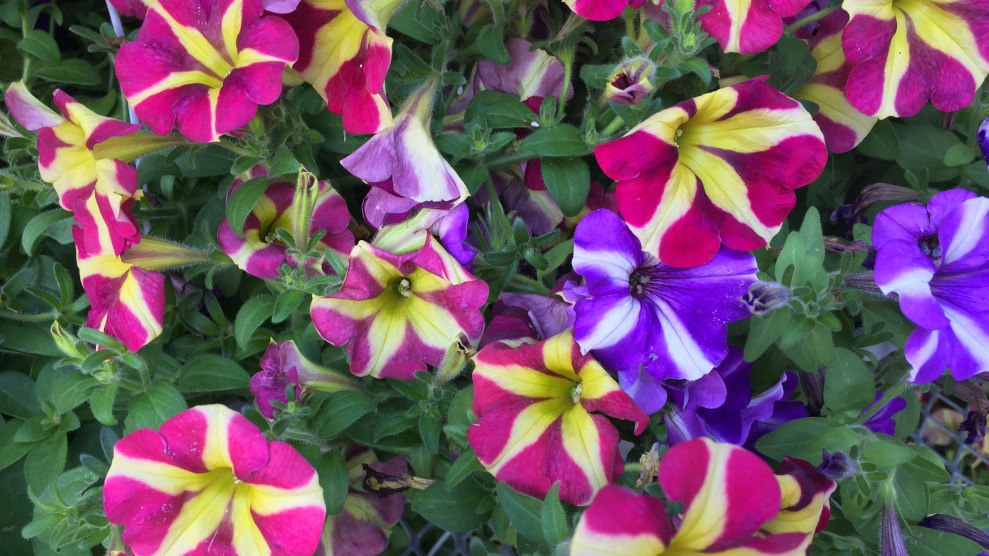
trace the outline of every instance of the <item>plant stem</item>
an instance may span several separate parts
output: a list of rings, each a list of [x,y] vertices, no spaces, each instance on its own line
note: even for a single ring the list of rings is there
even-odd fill
[[[525,153],[518,153],[518,152],[495,157],[484,162],[487,168],[492,170],[538,158],[538,155]]]
[[[616,132],[623,126],[625,122],[621,117],[616,115],[616,116],[605,128],[601,133],[601,136],[605,137],[609,137]]]
[[[18,313],[10,311],[6,311],[0,312],[0,319],[11,320],[21,322],[42,322],[53,321],[62,314],[53,310],[42,313]]]
[[[787,35],[792,35],[795,31],[808,24],[819,20],[827,16],[837,9],[839,7],[836,6],[823,9],[818,12],[802,18],[786,28],[784,32]]]
[[[562,61],[564,65],[564,75],[560,99],[558,104],[557,121],[561,120],[565,114],[565,110],[568,96],[570,94],[570,90],[574,60],[574,46],[571,43],[562,49],[561,54]]]
[[[881,400],[861,415],[853,424],[862,425],[870,418],[882,409],[894,398],[898,396],[908,389],[909,385],[908,385],[906,381],[899,383],[887,392]]]

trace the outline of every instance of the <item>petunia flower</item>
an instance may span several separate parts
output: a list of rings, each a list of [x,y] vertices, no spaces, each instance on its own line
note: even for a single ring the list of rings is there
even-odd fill
[[[848,77],[845,91],[851,104],[865,114],[879,118],[911,116],[917,114],[929,99],[936,109],[946,112],[957,111],[973,102],[975,92],[989,73],[989,46],[984,39],[989,33],[989,4],[981,0],[895,2],[891,0],[851,0],[842,3],[842,8],[851,17],[842,34],[842,44],[845,56],[854,67]]]
[[[307,82],[311,83],[327,104],[329,111],[342,116],[344,129],[348,132],[358,134],[377,133],[392,123],[391,111],[384,93],[384,80],[390,65],[392,39],[384,34],[388,20],[400,4],[399,0],[303,0],[293,12],[284,16],[299,36],[300,57],[293,67]]]
[[[755,281],[756,263],[750,254],[723,249],[710,261],[696,268],[680,269],[663,264],[642,250],[639,242],[616,214],[602,209],[589,214],[578,224],[574,237],[573,269],[586,281],[584,286],[571,288],[564,293],[575,303],[575,337],[583,353],[590,352],[608,368],[617,371],[623,386],[646,411],[656,412],[666,400],[660,382],[666,379],[696,380],[713,370],[728,354],[727,323],[747,318],[748,312],[739,299]]]
[[[798,385],[797,375],[787,370],[778,381],[759,395],[754,395],[750,383],[752,365],[745,361],[740,350],[730,346],[727,357],[710,373],[695,381],[679,384],[669,383],[665,385],[671,401],[671,411],[665,417],[668,441],[671,445],[696,438],[708,437],[717,441],[750,447],[762,436],[786,422],[808,416],[803,403],[788,400]]]
[[[104,487],[104,509],[110,522],[123,525],[123,539],[136,556],[175,554],[278,554],[284,556],[310,556],[317,548],[325,514],[325,504],[315,469],[291,446],[282,442],[267,440],[258,428],[241,415],[222,405],[207,405],[189,409],[167,420],[158,430],[142,429],[133,432],[117,442]]]
[[[179,132],[188,139],[199,142],[217,141],[221,135],[237,130],[253,118],[259,105],[271,104],[280,96],[282,88],[281,76],[285,67],[295,62],[299,54],[298,40],[290,25],[278,17],[264,14],[262,0],[233,0],[221,3],[198,0],[159,0],[150,6],[134,42],[125,43],[116,54],[115,68],[123,93],[142,121],[158,134],[166,135],[177,125]]]
[[[332,345],[346,346],[350,357],[350,371],[356,375],[383,378],[412,379],[414,373],[439,364],[448,348],[464,335],[469,343],[476,343],[484,329],[484,320],[480,310],[487,300],[488,284],[473,277],[428,235],[422,248],[408,254],[396,255],[364,242],[359,242],[350,255],[348,272],[341,288],[337,293],[324,297],[314,297],[311,308],[312,319],[320,335]]]
[[[989,117],[987,117],[980,125],[977,132],[977,141],[984,161],[989,165]]]
[[[286,181],[273,181],[261,196],[244,222],[242,234],[237,234],[225,219],[221,224],[218,233],[218,244],[239,268],[252,275],[265,279],[275,279],[279,277],[279,268],[284,264],[293,262],[293,258],[288,255],[288,247],[278,237],[277,230],[292,231],[294,218],[293,201],[297,186]],[[354,245],[354,237],[349,228],[350,216],[343,198],[328,181],[318,180],[316,199],[312,212],[312,218],[309,224],[311,233],[324,232],[317,247],[345,259]],[[234,180],[228,196],[249,179],[266,175],[268,170],[258,166]],[[323,273],[333,272],[327,263],[322,264]]]
[[[907,407],[907,403],[905,399],[901,397],[895,397],[868,418],[862,425],[876,433],[886,434],[891,436],[895,433],[896,423],[894,420],[895,415]],[[864,414],[871,410],[884,397],[882,392],[877,391],[874,403],[868,407],[862,412]]]
[[[145,269],[124,261],[110,248],[88,253],[84,245],[88,234],[85,223],[83,227],[75,226],[72,230],[77,252],[77,263],[82,286],[89,299],[90,309],[86,321],[86,326],[100,331],[119,340],[130,350],[135,352],[161,334],[163,327],[165,307],[164,276],[160,273]]]
[[[362,484],[371,472],[396,476],[408,473],[408,466],[403,457],[397,456],[383,463],[379,462],[372,450],[352,449],[347,459],[347,466],[350,488],[340,514],[328,516],[316,554],[320,556],[378,556],[388,547],[390,532],[400,519],[405,508],[405,499],[399,492],[387,495],[365,489]]]
[[[130,17],[134,17],[141,20],[145,18],[148,8],[152,4],[158,0],[109,0],[111,5],[122,15]]]
[[[534,294],[502,292],[493,307],[493,315],[484,332],[480,345],[482,346],[499,341],[510,344],[527,343],[545,340],[573,326],[573,318],[569,311],[570,305],[559,297]]]
[[[672,447],[660,461],[658,481],[667,499],[682,505],[684,513],[670,516],[659,498],[614,486],[605,487],[580,518],[570,545],[570,554],[574,556],[603,556],[617,554],[634,554],[638,556],[657,556],[661,554],[750,555],[804,556],[812,535],[801,533],[761,534],[760,529],[776,517],[781,507],[781,490],[776,477],[768,465],[752,453],[733,445],[716,443],[706,439],[698,439]]]
[[[618,17],[628,7],[637,8],[643,4],[646,0],[564,0],[567,5],[572,9],[574,13],[593,21],[607,21]]]
[[[10,84],[3,98],[14,119],[30,130],[38,130],[39,172],[42,179],[52,184],[59,198],[60,205],[73,214],[86,233],[82,238],[82,252],[98,252],[102,243],[112,243],[114,253],[118,254],[141,238],[129,208],[136,196],[137,172],[134,167],[119,160],[98,157],[94,151],[97,145],[113,138],[123,138],[134,135],[140,126],[97,115],[61,90],[55,90],[54,101],[61,115],[47,108],[30,93],[21,81]]]
[[[829,521],[830,515],[829,499],[837,487],[837,483],[823,475],[812,465],[806,461],[785,456],[782,464],[777,468],[776,475],[781,491],[781,506],[780,511],[773,520],[763,526],[763,530],[771,534],[786,533],[801,533],[812,535],[823,530]]]
[[[480,85],[481,90],[490,90],[517,95],[522,102],[535,97],[543,98],[549,96],[559,97],[562,92],[565,78],[565,69],[561,61],[540,48],[534,48],[532,43],[524,39],[512,37],[506,41],[505,46],[510,58],[509,65],[502,65],[490,60],[481,60],[478,64],[476,84]],[[571,97],[573,93],[572,88],[568,88]]]
[[[260,411],[266,418],[273,419],[275,412],[272,402],[284,404],[288,402],[286,392],[287,387],[292,386],[296,400],[300,399],[304,392],[335,392],[343,390],[360,391],[360,387],[350,378],[317,365],[302,355],[294,341],[276,342],[272,340],[260,360],[261,371],[251,376],[250,389],[256,400]]]
[[[875,266],[875,281],[884,294],[897,293],[902,313],[917,326],[906,341],[905,356],[912,367],[910,381],[914,383],[929,383],[942,375],[947,367],[955,379],[960,381],[989,370],[989,200],[960,189],[934,194],[926,208],[916,203],[901,204],[885,209],[877,215],[871,241],[877,250]]]
[[[617,66],[608,79],[604,93],[607,99],[623,105],[630,106],[636,104],[654,90],[655,64],[645,56],[627,60]]]
[[[351,173],[373,187],[364,202],[365,217],[372,226],[379,227],[384,224],[392,224],[405,219],[412,210],[419,208],[452,209],[468,196],[466,185],[437,149],[430,135],[432,101],[436,88],[436,81],[430,81],[409,98],[395,118],[394,125],[378,133],[353,153],[341,160],[341,165]]]
[[[845,85],[853,66],[846,59],[841,43],[841,33],[848,19],[848,14],[840,9],[821,19],[813,34],[797,34],[807,40],[817,64],[814,78],[794,92],[794,97],[814,102],[820,109],[812,118],[820,126],[829,150],[835,153],[842,153],[852,150],[866,137],[878,120],[875,116],[867,116],[850,104],[845,94]]]
[[[822,172],[828,156],[822,134],[808,112],[796,101],[775,90],[761,79],[754,79],[679,103],[650,117],[621,138],[598,146],[594,153],[604,173],[618,181],[617,196],[622,216],[642,243],[645,250],[669,266],[690,267],[707,263],[717,254],[722,243],[733,250],[747,251],[766,246],[796,202],[794,190],[811,182]]]
[[[797,15],[811,0],[697,0],[696,8],[711,6],[710,10],[699,16],[702,29],[714,38],[725,52],[745,54],[751,54],[761,52],[773,46],[782,36],[784,31],[783,18]]]
[[[526,494],[542,498],[555,482],[561,483],[559,494],[561,499],[577,505],[587,504],[597,491],[618,479],[625,466],[618,449],[618,431],[606,416],[634,421],[636,434],[641,434],[649,419],[592,356],[581,355],[571,330],[567,330],[545,341],[515,347],[502,343],[489,344],[475,356],[473,411],[479,419],[468,429],[468,439],[484,467],[499,480]]]

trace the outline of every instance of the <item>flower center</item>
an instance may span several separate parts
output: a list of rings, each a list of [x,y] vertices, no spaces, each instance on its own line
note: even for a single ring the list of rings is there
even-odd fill
[[[407,278],[402,278],[397,284],[396,288],[399,294],[404,297],[407,298],[412,296],[412,286],[411,281]]]
[[[657,270],[657,261],[650,260],[637,268],[630,274],[629,279],[630,292],[632,296],[637,298],[649,295],[651,291],[657,287],[659,283],[659,276]]]
[[[573,404],[575,405],[579,404],[581,399],[582,393],[582,383],[578,382],[575,387],[571,389],[570,394],[570,398]]]
[[[920,238],[918,243],[921,251],[933,261],[935,265],[940,264],[942,256],[941,248],[938,237],[933,234],[929,235],[926,235]]]

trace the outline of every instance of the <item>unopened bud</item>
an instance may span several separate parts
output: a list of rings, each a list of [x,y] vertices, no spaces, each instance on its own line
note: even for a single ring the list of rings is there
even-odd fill
[[[308,251],[309,240],[311,233],[311,224],[319,192],[319,184],[314,174],[301,167],[298,173],[295,193],[293,198],[291,220],[292,235],[297,250],[304,253]]]
[[[453,380],[461,373],[469,360],[470,352],[465,349],[458,340],[450,346],[442,358],[437,370],[434,380],[435,385],[439,386],[447,383]]]
[[[989,164],[989,117],[987,117],[980,126],[977,133],[977,141],[984,159],[988,166]]]
[[[54,341],[59,350],[68,357],[80,360],[85,358],[87,354],[80,350],[78,340],[63,329],[58,321],[54,321],[51,326],[50,330]]]
[[[957,535],[967,538],[986,549],[989,549],[989,534],[969,524],[962,520],[952,516],[943,514],[933,514],[924,518],[920,523],[921,526],[939,531]]]
[[[898,515],[895,509],[890,503],[886,503],[883,508],[882,513],[880,540],[880,556],[910,556],[905,547]]]
[[[637,103],[654,90],[655,64],[646,57],[637,57],[625,61],[616,68],[611,75],[605,89],[605,94],[608,99],[617,103],[628,106]]]
[[[822,451],[822,464],[817,467],[817,471],[826,477],[836,482],[843,480],[856,474],[858,469],[856,461],[843,452],[828,452],[826,449]]]
[[[781,284],[774,282],[756,282],[750,286],[746,294],[741,297],[741,301],[745,304],[752,314],[758,316],[763,316],[785,305],[789,302],[790,296],[789,289]]]
[[[156,271],[172,269],[200,263],[209,263],[210,259],[207,253],[174,242],[162,240],[151,237],[144,236],[140,242],[122,253],[121,258],[123,262],[137,266],[143,269]]]

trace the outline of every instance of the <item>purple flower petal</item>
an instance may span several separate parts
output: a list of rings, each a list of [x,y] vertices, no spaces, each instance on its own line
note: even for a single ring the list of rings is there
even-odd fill
[[[887,243],[878,251],[875,266],[875,275],[876,283],[885,294],[895,293],[899,296],[901,311],[913,322],[928,329],[939,329],[948,326],[948,320],[938,301],[932,296],[930,283],[935,273],[935,266],[931,259],[921,251],[917,243],[895,240]]]

